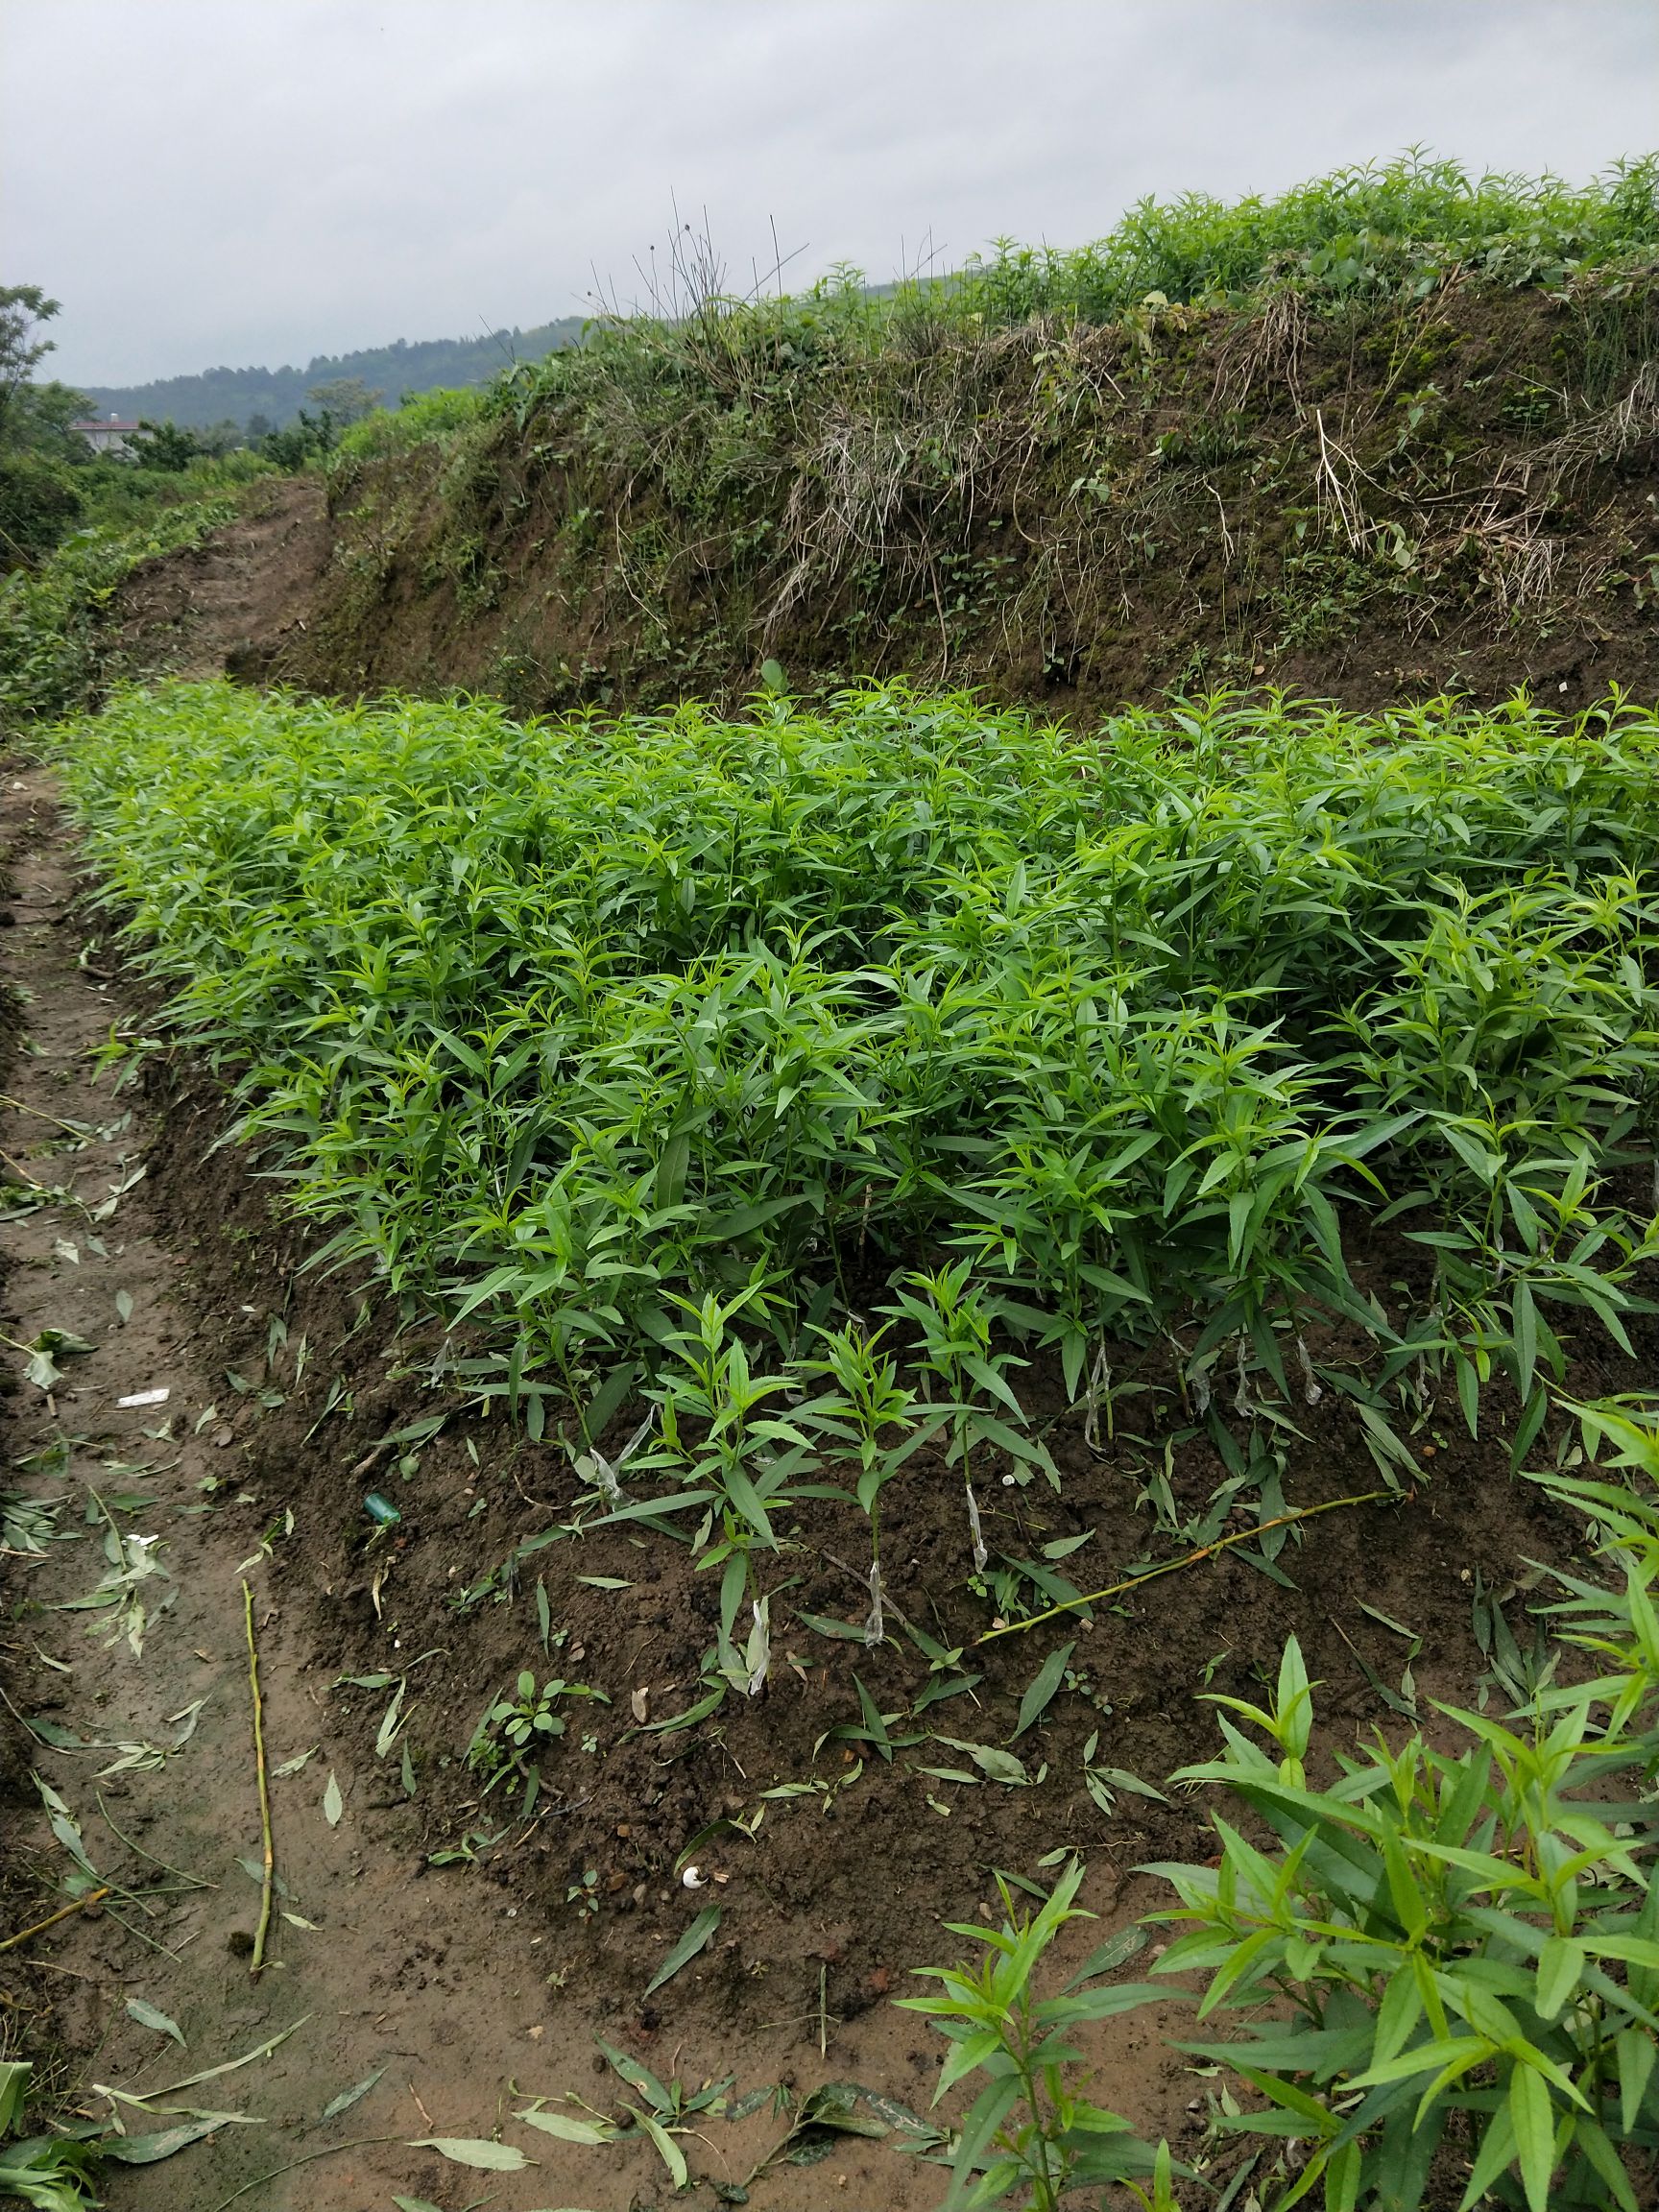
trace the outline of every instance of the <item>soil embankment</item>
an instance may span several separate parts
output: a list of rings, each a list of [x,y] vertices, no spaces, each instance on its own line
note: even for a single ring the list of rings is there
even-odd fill
[[[656,706],[689,696],[728,707],[757,687],[769,660],[803,698],[873,675],[983,688],[993,700],[1082,717],[1167,691],[1282,686],[1370,711],[1449,691],[1496,702],[1521,686],[1574,711],[1616,685],[1638,697],[1659,696],[1659,312],[1651,270],[1549,292],[1448,282],[1422,300],[1313,310],[1290,293],[1243,310],[1167,309],[1109,326],[948,327],[868,367],[781,375],[768,358],[736,365],[718,390],[592,376],[429,438],[389,427],[379,444],[334,457],[325,485],[298,481],[207,544],[150,565],[118,598],[129,664],[231,673],[332,693],[485,691],[521,711]]]
[[[290,640],[301,637],[329,564],[333,542],[323,482],[315,475],[263,482],[254,489],[238,518],[198,544],[147,564],[129,580],[117,597],[115,637],[108,673],[192,678],[252,670]]]

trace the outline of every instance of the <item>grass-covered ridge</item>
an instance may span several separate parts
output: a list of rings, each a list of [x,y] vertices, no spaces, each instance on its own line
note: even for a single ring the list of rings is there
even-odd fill
[[[1072,1395],[1102,1340],[1180,1329],[1189,1368],[1285,1390],[1309,1313],[1322,1309],[1374,1338],[1392,1372],[1453,1367],[1472,1423],[1484,1376],[1505,1371],[1540,1419],[1563,1322],[1617,1317],[1644,1225],[1622,1203],[1618,1162],[1651,1150],[1659,723],[1619,704],[1571,724],[1521,703],[1485,717],[1441,703],[1381,721],[1224,698],[1118,715],[1086,737],[959,698],[853,691],[817,715],[774,699],[742,724],[689,709],[604,726],[580,718],[520,726],[482,703],[344,709],[217,685],[127,692],[59,744],[93,866],[150,966],[178,985],[174,1026],[242,1066],[250,1128],[288,1149],[297,1203],[391,1285],[483,1321],[515,1377],[575,1378],[640,1354],[681,1321],[680,1300],[758,1284],[783,1343],[909,1266],[960,1260],[1006,1325],[1059,1347]],[[1421,1239],[1425,1284],[1380,1299],[1355,1286],[1349,1257],[1367,1215]]]
[[[1453,160],[1408,154],[1390,162],[1353,165],[1267,198],[1252,195],[1231,203],[1199,193],[1138,202],[1101,240],[1075,250],[1032,249],[1005,242],[966,275],[969,309],[1011,321],[1036,313],[1070,312],[1087,320],[1106,320],[1154,294],[1184,303],[1247,294],[1266,282],[1288,280],[1324,294],[1428,290],[1456,267],[1503,284],[1559,283],[1572,272],[1659,250],[1659,155],[1623,162],[1582,187],[1552,176],[1472,175]]]
[[[1465,176],[1450,164],[1408,160],[1314,180],[1272,202],[1184,199],[1134,208],[1105,241],[1064,253],[1005,245],[972,268],[874,293],[851,271],[792,298],[732,298],[712,249],[687,249],[657,313],[600,318],[574,346],[475,392],[358,424],[328,467],[337,555],[307,629],[285,642],[277,672],[317,689],[483,687],[523,711],[715,700],[731,711],[776,659],[798,694],[826,697],[851,680],[894,675],[938,687],[981,681],[999,698],[1082,706],[1262,682],[1372,702],[1461,689],[1491,703],[1518,682],[1566,681],[1580,707],[1613,675],[1647,683],[1654,557],[1645,491],[1659,422],[1659,161],[1645,158],[1591,185]]]

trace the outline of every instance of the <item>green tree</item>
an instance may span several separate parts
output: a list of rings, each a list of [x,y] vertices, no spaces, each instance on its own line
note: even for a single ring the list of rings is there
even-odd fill
[[[142,466],[171,472],[182,472],[197,455],[206,450],[194,434],[171,421],[159,423],[142,421],[136,436],[132,442],[132,450]]]
[[[8,442],[13,448],[60,465],[81,466],[92,458],[85,441],[74,425],[92,412],[93,403],[85,394],[56,380],[42,383],[25,382],[18,387],[12,400]]]
[[[361,376],[344,376],[326,380],[309,388],[307,398],[338,426],[344,428],[373,411],[383,397],[383,392],[370,388]]]
[[[53,342],[40,335],[41,326],[60,312],[60,302],[47,297],[36,285],[0,286],[0,443],[8,437],[17,393],[29,378],[32,371],[53,347]]]

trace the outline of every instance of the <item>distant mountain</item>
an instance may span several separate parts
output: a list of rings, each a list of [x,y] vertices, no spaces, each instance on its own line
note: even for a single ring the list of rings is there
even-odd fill
[[[473,338],[408,342],[334,356],[317,356],[304,368],[220,368],[132,387],[83,386],[100,413],[176,423],[199,429],[230,420],[244,426],[256,415],[275,427],[294,421],[313,386],[339,378],[359,377],[393,406],[406,394],[486,383],[515,359],[534,359],[579,341],[585,318],[570,317],[530,329],[515,327]]]

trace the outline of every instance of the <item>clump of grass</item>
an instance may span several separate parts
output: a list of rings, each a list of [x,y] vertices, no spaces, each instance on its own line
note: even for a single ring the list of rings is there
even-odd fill
[[[1180,1332],[1193,1399],[1289,1396],[1302,1385],[1310,1316],[1336,1317],[1368,1340],[1400,1388],[1454,1375],[1472,1428],[1494,1374],[1519,1392],[1525,1451],[1583,1319],[1620,1335],[1647,1233],[1617,1177],[1651,1145],[1659,725],[1621,702],[1570,723],[1520,702],[1485,716],[1444,703],[1377,720],[1225,696],[1118,715],[1088,737],[960,698],[865,688],[814,714],[771,697],[742,725],[702,713],[519,724],[481,702],[343,709],[208,685],[127,692],[58,744],[104,891],[152,972],[177,985],[172,1028],[238,1071],[247,1137],[281,1146],[296,1208],[331,1233],[325,1252],[483,1329],[482,1385],[579,1396],[605,1368],[689,1346],[676,1393],[702,1421],[731,1394],[728,1317],[741,1309],[787,1351],[859,1300],[854,1287],[943,1254],[955,1290],[1007,1331],[1055,1348],[1072,1397],[1108,1341]],[[977,1438],[1017,1435],[1006,1382],[975,1326],[935,1362],[964,1477]],[[1349,1272],[1356,1229],[1390,1223],[1421,1248],[1424,1286],[1386,1310]],[[748,1366],[731,1431],[689,1447],[693,1492],[726,1446],[749,1469]],[[727,1533],[736,1558],[769,1534],[741,1487]]]

